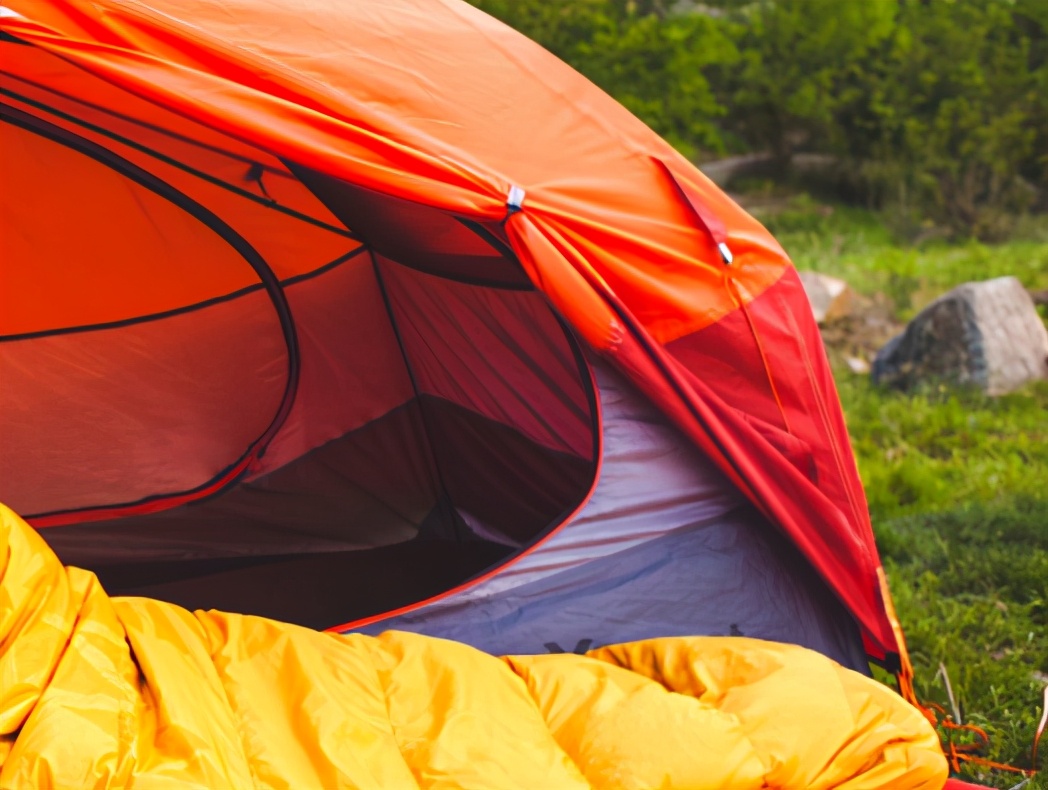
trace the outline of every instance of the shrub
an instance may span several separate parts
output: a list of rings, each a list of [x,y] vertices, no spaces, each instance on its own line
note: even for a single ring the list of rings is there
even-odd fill
[[[471,0],[515,27],[584,73],[690,157],[732,150],[770,152],[783,162],[798,152],[817,153],[837,163],[824,178],[830,187],[872,207],[891,206],[899,224],[915,236],[924,234],[929,219],[957,236],[999,240],[1010,232],[1016,216],[1032,205],[1048,206],[1048,5],[1041,0],[887,0],[876,2],[842,2],[835,0],[543,0]]]

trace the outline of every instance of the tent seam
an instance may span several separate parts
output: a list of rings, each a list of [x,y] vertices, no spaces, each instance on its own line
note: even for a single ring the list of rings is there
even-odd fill
[[[419,404],[419,411],[426,443],[436,479],[433,481],[438,489],[437,508],[450,510],[454,508],[450,493],[444,479],[421,395],[416,376],[407,351],[379,263],[374,251],[368,248],[377,284],[407,372],[414,392],[414,398]],[[460,524],[461,519],[455,517],[456,513],[447,512],[449,520],[456,539],[461,543],[463,539]]]

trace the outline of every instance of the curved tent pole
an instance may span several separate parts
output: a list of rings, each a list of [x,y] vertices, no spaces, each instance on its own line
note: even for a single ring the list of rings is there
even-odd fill
[[[76,521],[96,520],[134,513],[154,512],[218,493],[238,481],[265,452],[269,444],[285,421],[294,403],[300,372],[298,340],[290,308],[279,279],[259,253],[237,232],[212,212],[172,186],[108,149],[34,116],[5,104],[0,104],[0,120],[51,140],[98,161],[183,209],[209,228],[238,252],[257,274],[273,305],[279,320],[288,355],[288,372],[283,395],[277,411],[268,426],[235,462],[202,485],[188,491],[159,495],[135,502],[31,515],[35,526],[42,527],[68,523],[72,514],[80,516]]]

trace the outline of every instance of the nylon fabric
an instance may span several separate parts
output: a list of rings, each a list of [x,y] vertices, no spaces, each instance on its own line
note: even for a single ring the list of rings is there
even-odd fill
[[[265,429],[280,405],[288,369],[286,346],[271,300],[262,289],[235,300],[166,319],[120,327],[0,343],[0,411],[3,415],[0,484],[5,498],[26,514],[122,504],[199,487],[237,461]]]
[[[762,518],[750,507],[742,507],[716,522],[696,524],[629,548],[494,594],[469,600],[453,595],[436,604],[358,629],[372,635],[391,628],[460,641],[491,653],[543,653],[553,645],[570,652],[582,643],[593,647],[657,637],[703,635],[743,635],[805,646],[859,672],[868,673],[868,663],[857,626],[797,553],[782,537],[768,533]]]
[[[0,212],[4,225],[2,284],[0,288],[0,335],[10,335],[124,320],[184,307],[259,284],[258,276],[239,253],[187,211],[88,156],[42,136],[0,121],[0,147],[4,152],[1,174]],[[48,311],[38,310],[38,302],[47,301]],[[151,261],[148,268],[139,264],[143,259]],[[56,321],[51,311],[62,314]]]
[[[622,157],[623,150],[644,151],[693,173],[693,191],[723,219],[740,276],[756,294],[776,279],[787,262],[781,249],[761,227],[616,102],[540,47],[466,4],[399,2],[319,3],[307,7],[270,5],[264,14],[248,0],[230,3],[173,0],[154,4],[114,4],[101,16],[79,1],[60,8],[34,9],[18,0],[10,5],[28,18],[4,20],[12,31],[105,79],[242,140],[259,143],[280,157],[376,191],[414,200],[451,211],[498,221],[505,212],[505,197],[512,185],[521,184],[528,194],[525,212],[543,214],[609,276],[608,282],[628,299],[662,342],[693,331],[731,311],[734,305],[720,282],[720,256],[705,230],[694,226],[691,211],[650,156]],[[417,42],[410,48],[375,45],[392,37]],[[505,90],[504,85],[536,85],[533,96]],[[366,79],[352,79],[363,56],[369,63]],[[651,256],[650,241],[659,239],[660,257]],[[650,212],[653,197],[661,206],[657,217]],[[90,18],[89,35],[78,24]],[[591,212],[596,195],[603,210]]]
[[[787,533],[862,625],[870,656],[890,663],[904,652],[900,634],[892,629],[877,580],[879,561],[815,324],[784,252],[763,227],[615,101],[543,49],[473,7],[449,0],[317,0],[306,5],[285,0],[6,0],[13,13],[0,17],[0,29],[26,44],[0,43],[4,51],[15,50],[15,77],[35,79],[111,110],[126,96],[135,116],[233,152],[257,151],[260,171],[230,157],[199,157],[223,175],[264,200],[262,185],[287,183],[292,204],[330,220],[337,212],[287,177],[253,177],[279,161],[287,167],[490,227],[500,222],[527,276],[580,337],[609,359],[683,431],[770,520]],[[778,287],[770,318],[756,310],[711,353],[718,360],[761,359],[756,376],[721,399],[707,380],[717,370],[679,362],[665,346],[732,317]],[[38,298],[29,312],[45,324],[61,318],[62,309]],[[52,67],[35,74],[20,50],[47,52]],[[222,214],[237,213],[237,200],[215,194],[205,200]],[[506,197],[515,185],[528,196],[507,219]],[[795,464],[810,444],[818,480]],[[771,441],[750,416],[787,435],[784,441]],[[734,258],[726,267],[716,243],[723,238]],[[426,248],[426,233],[404,235]],[[261,232],[257,221],[237,227]],[[434,239],[430,253],[446,249]]]
[[[561,327],[540,294],[465,285],[418,272],[377,257],[381,278],[413,377],[420,392],[439,396],[507,425],[512,425],[535,443],[578,457],[592,457],[593,421],[586,393],[580,382],[579,365]]]
[[[326,634],[252,617],[186,610],[149,599],[109,599],[90,573],[61,566],[37,534],[7,508],[0,505],[0,786],[7,788],[91,787],[502,788],[670,787],[689,788],[942,788],[947,767],[928,721],[887,689],[808,650],[745,639],[662,639],[604,648],[591,654],[496,658],[462,645],[394,631],[375,637]]]
[[[414,398],[415,393],[377,283],[369,255],[364,252],[318,276],[286,286],[284,290],[296,324],[302,367],[294,404],[286,422],[252,472],[251,478],[263,476],[299,459],[308,452],[372,422]]]
[[[166,125],[168,132],[120,118],[0,73],[0,96],[17,111],[34,116],[81,145],[102,147],[206,207],[247,240],[282,280],[307,274],[360,244],[279,161],[255,148],[227,152],[214,144],[215,133],[187,123],[124,93],[112,97],[113,89],[65,64],[56,75],[48,62],[56,58],[36,51],[34,59],[23,54],[30,47],[16,47],[17,51],[0,57],[6,70],[25,70],[32,79],[50,78],[58,91],[68,80],[67,71],[80,78],[68,88],[95,99],[98,91],[122,116],[130,107]],[[258,281],[249,267],[238,261],[249,280],[241,282],[230,272],[211,271],[221,261],[208,261],[207,241],[194,234],[169,232],[160,240],[172,248],[129,244],[151,230],[148,204],[119,206],[120,190],[130,188],[127,180],[114,171],[75,189],[83,170],[106,168],[81,154],[54,152],[64,146],[39,137],[35,147],[50,145],[46,160],[32,177],[14,176],[28,165],[20,153],[3,161],[4,179],[23,202],[14,206],[20,228],[44,227],[32,252],[36,264],[61,268],[69,259],[48,251],[56,244],[79,244],[75,252],[96,259],[79,276],[73,299],[23,300],[10,306],[18,311],[4,322],[35,322],[38,329],[51,329],[90,309],[94,321],[136,317],[235,293],[240,286]],[[182,279],[172,277],[172,269],[143,264],[173,260]],[[115,240],[98,232],[117,223],[124,232]],[[83,160],[74,170],[69,162],[56,170],[56,160],[73,156]],[[54,220],[56,214],[62,216],[62,232],[53,239]],[[87,292],[93,297],[86,306],[74,300]],[[85,276],[92,272],[105,273],[103,278]],[[218,136],[221,146],[234,142]],[[106,191],[96,181],[112,183]],[[76,193],[88,188],[89,198]]]
[[[601,404],[603,455],[599,478],[589,501],[571,523],[571,528],[561,530],[535,550],[519,559],[494,578],[467,591],[447,603],[484,599],[498,593],[633,547],[679,529],[730,521],[732,512],[745,500],[725,479],[722,473],[677,432],[659,411],[604,361],[590,360]]]

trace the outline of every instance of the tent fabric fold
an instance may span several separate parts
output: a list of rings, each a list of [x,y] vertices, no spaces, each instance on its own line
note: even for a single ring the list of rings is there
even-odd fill
[[[562,788],[610,787],[629,788],[941,788],[947,769],[934,732],[920,714],[884,687],[804,648],[741,638],[667,638],[610,646],[583,654],[495,657],[453,642],[395,631],[377,637],[323,633],[255,617],[184,609],[151,599],[109,598],[91,573],[61,565],[39,536],[10,510],[0,506],[0,776],[3,788],[87,787]]]

